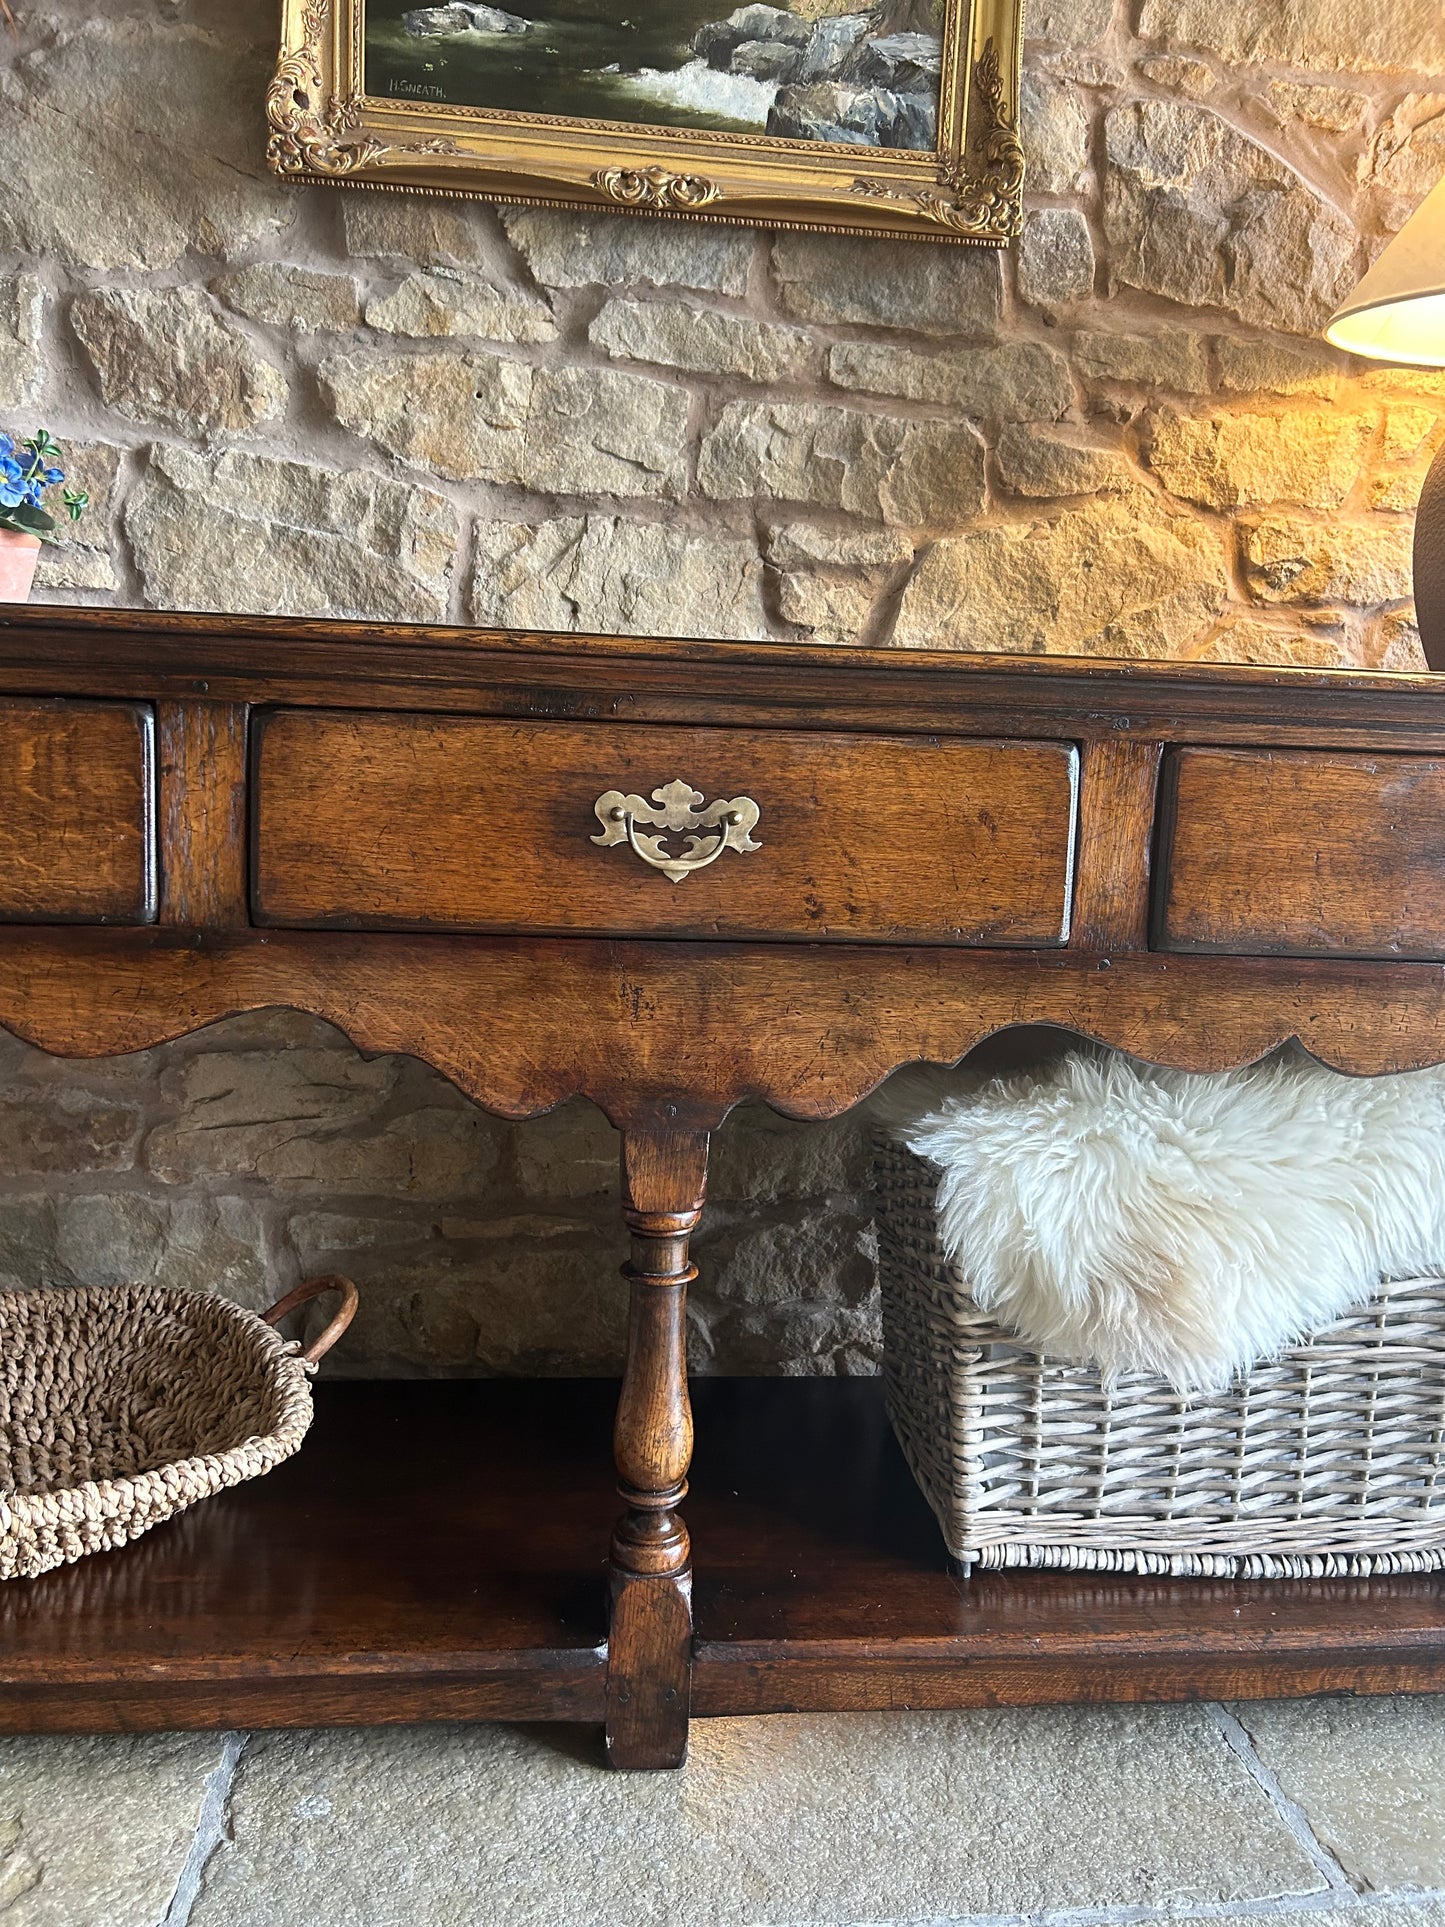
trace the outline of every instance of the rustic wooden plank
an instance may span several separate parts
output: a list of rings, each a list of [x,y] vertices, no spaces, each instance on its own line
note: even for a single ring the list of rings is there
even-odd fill
[[[1070,947],[1106,952],[1147,947],[1148,940],[1154,816],[1162,743],[1107,736],[1086,743],[1082,757],[1079,842]]]
[[[607,1434],[615,1381],[364,1383],[321,1381],[314,1429],[299,1454],[275,1473],[195,1506],[124,1549],[0,1588],[0,1732],[91,1731],[495,1718],[603,1720],[605,1571],[597,1555],[612,1502]],[[700,1543],[693,1711],[707,1714],[899,1706],[936,1707],[1335,1692],[1419,1692],[1445,1685],[1445,1602],[1437,1574],[1329,1582],[1178,1581],[1067,1573],[951,1574],[937,1529],[889,1433],[878,1380],[699,1380],[700,1448],[691,1503]]]
[[[559,1403],[548,1388],[512,1384],[320,1382],[316,1387],[316,1421],[299,1455],[274,1472],[180,1513],[126,1548],[0,1587],[0,1731],[100,1730],[141,1725],[228,1725],[243,1717],[271,1725],[455,1717],[603,1719],[607,1590],[601,1552],[614,1502],[606,1444],[613,1384]]]
[[[523,725],[465,719],[282,711],[258,721],[255,900],[258,922],[287,927],[632,932],[674,936],[785,935],[1038,945],[1065,936],[1074,829],[1075,754],[1070,745],[909,740],[816,733],[717,731],[589,724]],[[622,844],[602,849],[594,806],[604,792],[636,793],[645,804],[660,787],[680,778],[709,802],[748,796],[762,809],[751,852],[728,849],[705,870],[674,883]],[[687,838],[675,832],[665,847],[682,854]]]
[[[1037,737],[1084,741],[1107,737],[1189,743],[1308,744],[1445,751],[1445,676],[964,654],[944,651],[830,649],[817,646],[582,637],[268,617],[16,606],[0,610],[0,686],[13,690],[133,697],[442,711],[521,717],[627,718],[632,721]]]
[[[26,701],[0,700],[0,919],[11,922],[144,923],[156,916],[156,881],[152,714],[148,707],[123,703]]]
[[[713,1128],[736,1102],[755,1095],[792,1117],[831,1117],[860,1100],[896,1066],[912,1061],[954,1062],[997,1030],[1050,1024],[1179,1069],[1215,1070],[1252,1062],[1295,1036],[1325,1063],[1361,1075],[1445,1062],[1445,971],[1434,965],[1121,953],[1104,972],[1091,952],[999,952],[940,947],[725,945],[273,932],[197,939],[172,930],[0,931],[0,1023],[48,1050],[94,1056],[141,1049],[241,1011],[283,1004],[333,1021],[365,1050],[410,1052],[428,1061],[489,1109],[512,1118],[535,1115],[578,1093],[590,1097],[620,1126]]]
[[[1445,758],[1352,755],[1339,753],[1186,749],[1172,752],[1166,762],[1158,942],[1162,949],[1265,955],[1436,959],[1445,957]]]
[[[204,701],[178,702],[166,700],[157,704],[158,758],[163,857],[159,922],[197,929],[243,928],[249,921],[246,873],[246,763],[247,713],[244,705]]]

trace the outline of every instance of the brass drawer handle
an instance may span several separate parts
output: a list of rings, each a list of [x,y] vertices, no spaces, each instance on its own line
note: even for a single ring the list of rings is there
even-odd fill
[[[728,847],[742,854],[762,847],[749,836],[761,817],[758,803],[746,796],[716,801],[699,810],[704,796],[679,778],[652,792],[652,807],[641,796],[610,789],[598,798],[593,808],[604,832],[590,840],[604,848],[626,842],[637,856],[676,883],[714,862]],[[661,832],[714,832],[688,835],[684,853],[674,856],[666,849],[663,835],[639,832],[637,824],[649,825]]]

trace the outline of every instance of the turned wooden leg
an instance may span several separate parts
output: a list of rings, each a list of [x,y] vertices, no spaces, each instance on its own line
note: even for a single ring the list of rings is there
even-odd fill
[[[615,1459],[624,1510],[615,1529],[611,1553],[611,1602],[606,1723],[608,1762],[619,1768],[650,1769],[681,1766],[687,1749],[692,1641],[690,1549],[687,1529],[679,1513],[692,1451],[692,1424],[687,1381],[685,1317],[687,1284],[697,1275],[688,1257],[689,1239],[701,1212],[705,1192],[708,1137],[703,1131],[663,1130],[622,1134],[623,1209],[633,1248],[624,1272],[631,1286],[627,1356],[614,1436]]]

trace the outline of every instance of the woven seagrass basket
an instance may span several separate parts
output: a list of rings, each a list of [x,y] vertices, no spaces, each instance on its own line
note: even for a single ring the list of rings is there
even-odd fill
[[[1123,1375],[1107,1386],[1095,1369],[1049,1361],[1026,1349],[972,1304],[962,1272],[944,1254],[936,1228],[937,1170],[896,1144],[880,1139],[875,1148],[887,1405],[895,1432],[956,1561],[985,1568],[1023,1566],[1205,1576],[1304,1577],[1421,1571],[1445,1565],[1445,1279],[1427,1278],[1391,1283],[1371,1304],[1236,1381],[1228,1391],[1183,1397],[1154,1375]]]
[[[328,1276],[303,1283],[262,1316],[210,1295],[157,1287],[72,1288],[0,1293],[0,1579],[34,1576],[98,1550],[119,1547],[196,1501],[271,1470],[299,1448],[313,1417],[308,1374],[352,1320],[358,1295],[350,1280]],[[339,1313],[305,1352],[272,1328],[289,1311],[330,1289],[342,1294]]]

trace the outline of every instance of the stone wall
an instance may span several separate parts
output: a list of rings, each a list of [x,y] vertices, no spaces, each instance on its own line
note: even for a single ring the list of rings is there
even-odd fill
[[[1324,664],[1409,665],[1419,658],[1409,607],[1410,510],[1445,423],[1445,379],[1348,363],[1318,341],[1328,310],[1445,167],[1445,17],[1433,0],[1031,0],[1025,100],[1031,215],[1014,256],[454,204],[272,184],[261,167],[261,100],[275,33],[273,0],[13,0],[19,36],[0,33],[0,424],[46,424],[71,446],[96,505],[74,542],[43,560],[41,593],[54,599],[456,620],[548,628]],[[0,1273],[21,1279],[155,1276],[217,1284],[256,1304],[307,1265],[345,1263],[367,1289],[350,1368],[413,1371],[606,1370],[622,1334],[612,1138],[585,1106],[518,1128],[485,1119],[418,1064],[365,1058],[310,1019],[236,1021],[145,1057],[75,1069],[10,1043],[0,1053]],[[701,1370],[867,1371],[877,1348],[860,1131],[848,1123],[808,1130],[752,1114],[722,1132],[695,1311],[694,1358]]]

